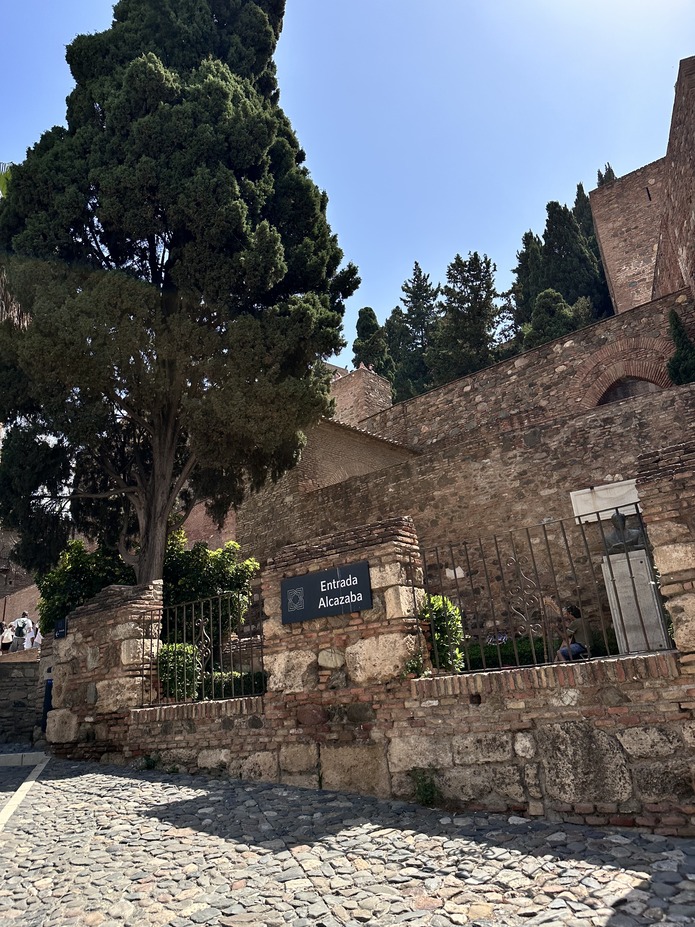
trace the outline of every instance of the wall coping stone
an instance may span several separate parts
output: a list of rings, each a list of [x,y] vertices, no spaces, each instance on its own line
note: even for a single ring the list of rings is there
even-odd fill
[[[166,705],[130,710],[130,720],[133,725],[171,721],[224,718],[232,716],[257,715],[263,713],[263,700],[260,695],[244,698]]]

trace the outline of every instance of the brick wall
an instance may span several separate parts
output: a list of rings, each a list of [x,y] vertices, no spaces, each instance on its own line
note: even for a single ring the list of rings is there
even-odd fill
[[[307,433],[307,444],[298,467],[296,483],[305,492],[342,482],[350,477],[365,475],[411,459],[417,454],[409,449],[334,421],[324,420]]]
[[[623,375],[649,376],[652,371],[662,387],[668,383],[664,365],[675,349],[669,335],[668,316],[671,309],[676,307],[690,333],[695,337],[695,308],[688,294],[679,293],[611,318],[410,400],[399,404],[362,422],[360,428],[415,448],[446,440],[454,440],[482,426],[495,425],[501,433],[566,417],[593,407],[598,401],[594,388],[599,378],[602,392]]]
[[[412,515],[420,541],[428,547],[500,533],[516,527],[572,516],[570,492],[638,476],[637,458],[647,449],[671,445],[695,415],[695,384],[602,406],[561,421],[519,428],[501,434],[493,425],[436,445],[412,460],[306,494],[298,488],[298,472],[292,472],[247,502],[238,515],[238,537],[243,549],[265,561],[281,547],[401,513]]]
[[[347,425],[356,425],[364,419],[377,412],[390,407],[392,403],[391,383],[363,366],[343,376],[334,378],[331,383],[331,395],[335,402],[335,419]]]
[[[668,166],[668,176],[665,188],[664,214],[660,232],[653,290],[654,298],[673,291],[685,285],[695,288],[695,205],[692,198],[692,191],[695,186],[695,102],[695,57],[681,60],[676,86],[674,107],[666,159]]]
[[[660,159],[590,192],[590,202],[599,246],[615,312],[620,313],[651,301],[658,242],[664,205],[668,166],[668,159]]]

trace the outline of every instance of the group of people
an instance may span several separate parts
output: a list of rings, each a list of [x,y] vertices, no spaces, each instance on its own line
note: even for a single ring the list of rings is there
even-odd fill
[[[26,611],[23,611],[20,617],[6,624],[0,621],[0,653],[5,654],[40,647],[42,640],[42,636],[38,624],[34,624]]]

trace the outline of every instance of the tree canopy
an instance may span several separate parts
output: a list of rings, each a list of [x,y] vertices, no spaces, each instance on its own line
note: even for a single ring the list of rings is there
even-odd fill
[[[327,197],[312,182],[290,123],[279,106],[273,56],[284,14],[284,0],[119,0],[110,30],[74,39],[66,54],[76,85],[67,103],[67,126],[50,129],[13,170],[5,197],[0,200],[0,257],[12,295],[31,322],[24,326],[5,320],[0,343],[0,419],[8,426],[0,467],[0,519],[21,535],[20,559],[26,567],[47,566],[75,527],[119,549],[142,583],[161,577],[167,531],[200,498],[219,523],[245,491],[279,475],[298,460],[305,427],[329,411],[327,373],[319,361],[340,349],[344,301],[360,283],[353,265],[341,267],[342,253],[326,219]]]
[[[379,325],[376,314],[371,307],[364,307],[359,310],[356,326],[357,337],[353,344],[353,363],[356,368],[363,364],[381,376],[392,381],[395,374],[395,366],[389,350],[386,333],[383,327]]]

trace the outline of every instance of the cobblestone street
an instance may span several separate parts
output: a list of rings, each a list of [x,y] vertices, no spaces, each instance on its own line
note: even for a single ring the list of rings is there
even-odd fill
[[[3,884],[0,890],[0,926],[10,927],[123,927],[129,925],[188,927],[195,925],[325,927],[408,924],[412,927],[462,925],[604,925],[695,924],[695,841],[639,833],[554,824],[493,815],[455,816],[409,804],[279,786],[49,760],[34,784],[22,785],[33,768],[4,767],[0,800]],[[17,794],[21,800],[12,812],[11,804]]]

